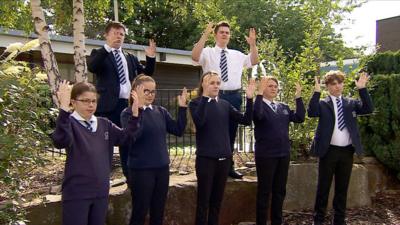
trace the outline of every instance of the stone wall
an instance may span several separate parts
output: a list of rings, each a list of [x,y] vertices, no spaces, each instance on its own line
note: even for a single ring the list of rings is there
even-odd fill
[[[257,183],[255,176],[245,176],[244,180],[235,180],[229,179],[227,184],[220,216],[220,225],[226,225],[236,224],[242,221],[252,221],[255,217],[255,204]],[[187,225],[194,224],[195,211],[196,207],[196,179],[194,174],[182,176],[171,176],[170,186],[169,191],[165,214],[165,225]],[[354,207],[369,206],[371,203],[371,197],[377,192],[386,189],[388,179],[386,176],[386,170],[374,160],[370,162],[361,164],[354,164],[349,190],[348,199],[348,207]],[[313,207],[317,182],[317,163],[304,163],[300,164],[290,164],[289,177],[287,188],[287,195],[284,207],[285,210],[295,210],[308,209]],[[110,199],[107,223],[109,225],[119,225],[128,224],[131,206],[130,201],[130,194],[125,185],[110,189]],[[31,222],[27,224],[38,225],[61,224],[61,211],[60,196],[46,196],[51,200],[46,204],[40,204],[29,208],[28,218]]]

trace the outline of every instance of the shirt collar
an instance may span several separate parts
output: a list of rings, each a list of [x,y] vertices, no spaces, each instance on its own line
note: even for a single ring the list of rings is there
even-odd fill
[[[263,98],[263,101],[269,105],[271,105],[271,103],[274,103],[276,106],[277,102],[275,101],[271,102],[271,101],[265,98]]]
[[[217,96],[214,98],[213,98],[206,96],[208,98],[207,102],[210,102],[214,99],[217,103],[218,101],[218,96]]]
[[[341,95],[338,97],[332,95],[328,95],[331,97],[332,101],[335,101],[336,103],[336,99],[338,99],[342,100],[342,95]]]
[[[112,52],[115,50],[120,50],[118,51],[122,52],[122,47],[116,48],[118,49],[110,47],[108,44],[104,44],[104,48],[107,50],[105,51]]]
[[[146,106],[146,105],[143,106],[143,110],[146,110],[148,108],[151,110],[153,110],[153,106],[151,104],[149,105]]]
[[[83,122],[86,121],[77,111],[75,111],[70,115],[79,121]],[[96,122],[97,118],[96,116],[92,115],[92,116],[89,120],[88,122],[92,123]]]
[[[226,48],[221,48],[217,45],[215,45],[215,50],[216,48],[217,52],[222,52],[220,51],[225,50],[226,53],[229,53],[228,49],[229,50],[226,46]]]

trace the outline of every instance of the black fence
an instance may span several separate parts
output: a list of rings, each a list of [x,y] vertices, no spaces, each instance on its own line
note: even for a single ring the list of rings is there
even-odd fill
[[[196,148],[195,137],[195,128],[188,109],[187,117],[188,121],[183,137],[179,137],[168,134],[167,137],[167,142],[171,163],[171,168],[175,169],[182,172],[187,171],[193,171],[193,161],[195,157]],[[239,125],[235,146],[235,158],[239,160],[239,163],[242,163],[253,160],[254,145],[253,126],[246,126]],[[177,96],[181,93],[182,89],[158,89],[157,92],[154,104],[162,106],[166,108],[175,119],[178,111],[178,105]],[[53,156],[65,155],[65,151],[62,149],[48,149]],[[197,94],[192,90],[188,90],[190,99],[195,98]],[[117,147],[113,153],[117,156],[119,155]],[[244,111],[244,103],[242,106],[242,111]],[[243,102],[245,102],[245,95],[242,95],[244,99]]]

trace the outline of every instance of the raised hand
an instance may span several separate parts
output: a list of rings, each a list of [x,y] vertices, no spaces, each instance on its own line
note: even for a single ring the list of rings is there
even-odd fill
[[[359,81],[355,81],[355,84],[358,89],[361,89],[366,87],[366,83],[368,82],[369,78],[368,74],[366,72],[362,72],[360,75],[359,79],[357,80]]]
[[[133,100],[131,107],[132,113],[133,116],[137,117],[139,113],[139,98],[137,92],[134,90],[131,91],[131,96]]]
[[[256,84],[255,79],[250,79],[248,83],[248,85],[246,91],[246,97],[249,98],[253,98],[256,88]]]
[[[212,33],[214,29],[214,25],[213,22],[209,22],[207,25],[207,26],[204,31],[203,35],[207,35],[208,38],[208,35]]]
[[[211,77],[211,76],[208,75],[204,77],[203,80],[202,84],[203,92],[203,96],[207,96],[207,97],[209,96],[210,88],[209,81]]]
[[[182,91],[181,95],[178,95],[178,105],[181,107],[187,107],[187,101],[188,93],[186,87],[184,87]]]
[[[296,85],[295,98],[300,98],[301,96],[302,87],[300,83],[299,82],[295,82],[297,83],[294,85]]]
[[[57,96],[59,103],[59,107],[64,110],[67,111],[71,110],[70,109],[71,95],[71,86],[69,85],[69,81],[63,80],[60,84],[57,92]]]
[[[314,91],[317,92],[321,92],[320,80],[318,76],[315,76],[314,78],[315,80]]]
[[[153,39],[149,39],[149,45],[146,49],[145,47],[145,52],[146,56],[151,57],[155,57],[156,55],[156,43]]]
[[[138,85],[135,89],[134,91],[137,93],[138,101],[137,100],[138,108],[140,108],[144,106],[145,99],[144,88],[144,86],[143,85]]]
[[[256,46],[256,33],[255,28],[250,28],[249,32],[249,36],[247,36],[245,37],[247,42],[250,46]]]
[[[267,83],[268,79],[266,77],[262,77],[260,81],[259,82],[257,93],[259,95],[263,95],[263,93],[266,87],[267,87]]]

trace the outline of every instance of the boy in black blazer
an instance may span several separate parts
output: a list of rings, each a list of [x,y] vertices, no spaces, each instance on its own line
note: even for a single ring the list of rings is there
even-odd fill
[[[341,225],[345,224],[345,215],[347,194],[352,168],[354,151],[358,154],[363,153],[359,131],[357,125],[357,115],[360,115],[372,113],[373,109],[372,101],[366,88],[368,77],[366,73],[362,73],[358,81],[355,81],[361,100],[342,97],[345,75],[342,71],[330,71],[325,75],[324,79],[329,96],[320,101],[321,90],[318,78],[315,78],[315,91],[310,101],[308,109],[308,117],[319,117],[318,125],[312,145],[311,152],[319,157],[318,178],[318,183],[315,206],[314,224],[323,224],[327,205],[330,187],[333,177],[335,178],[335,193],[333,202],[334,214],[333,225]]]
[[[116,22],[110,22],[105,29],[105,34],[106,42],[104,46],[98,49],[93,49],[93,50],[88,61],[88,70],[96,75],[96,86],[99,96],[96,115],[108,118],[116,125],[121,126],[120,119],[120,115],[123,109],[127,107],[131,89],[131,83],[136,76],[143,73],[150,76],[154,73],[155,64],[156,44],[153,40],[149,40],[149,47],[145,49],[146,57],[146,66],[143,66],[139,61],[137,57],[122,50],[122,45],[124,41],[126,31],[126,27],[122,23]]]

